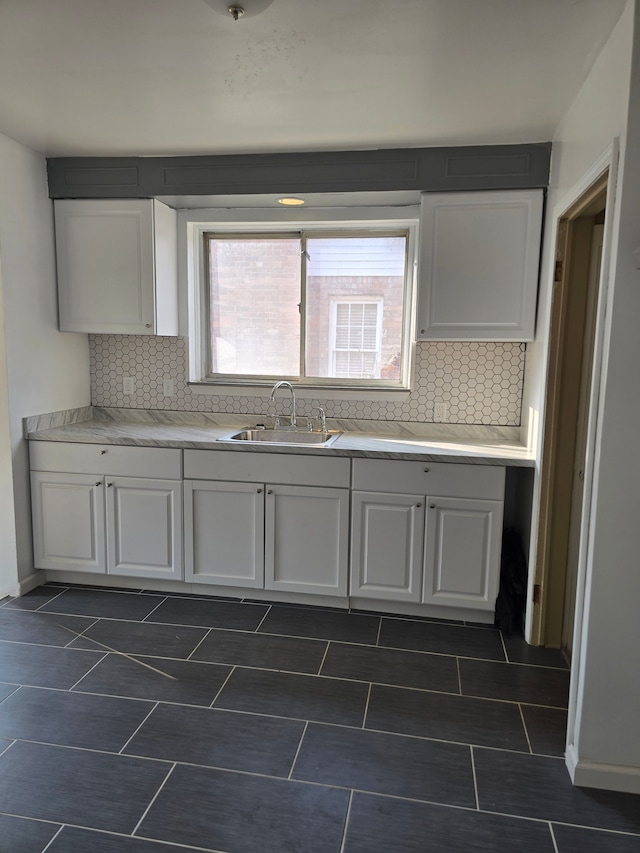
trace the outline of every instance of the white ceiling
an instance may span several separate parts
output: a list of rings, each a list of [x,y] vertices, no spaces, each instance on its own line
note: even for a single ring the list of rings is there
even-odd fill
[[[548,141],[624,8],[625,0],[276,0],[262,15],[237,21],[215,12],[204,0],[0,0],[0,131],[46,155],[134,155],[215,154]]]

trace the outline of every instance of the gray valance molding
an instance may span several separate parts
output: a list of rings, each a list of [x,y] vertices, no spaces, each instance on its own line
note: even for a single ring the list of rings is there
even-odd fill
[[[173,195],[225,195],[271,193],[378,192],[396,190],[435,192],[504,189],[544,188],[548,185],[551,149],[551,142],[526,144],[393,149],[329,152],[162,157],[64,157],[47,159],[50,198],[152,198]]]

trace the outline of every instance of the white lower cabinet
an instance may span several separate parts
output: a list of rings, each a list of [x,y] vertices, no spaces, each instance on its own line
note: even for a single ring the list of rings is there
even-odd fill
[[[493,610],[498,592],[502,529],[503,505],[501,501],[459,499],[439,497],[428,499],[425,545],[423,603],[452,605],[481,610]]]
[[[174,579],[182,579],[182,484],[172,481],[122,478],[109,478],[106,485],[107,573],[123,576]]]
[[[264,588],[264,486],[253,483],[245,483],[187,480],[184,485],[185,559],[185,580],[198,583],[211,583],[243,587]]]
[[[90,475],[55,473],[32,471],[31,479],[33,535],[35,568],[73,570],[84,572],[106,573],[106,562],[104,512],[104,481]]]
[[[181,451],[161,449],[110,447],[34,442],[31,448],[31,476],[34,558],[35,568],[178,580],[183,578]],[[119,476],[122,469],[145,476]],[[153,473],[169,475],[172,479],[154,478]],[[93,467],[96,473],[83,473]],[[59,470],[68,466],[72,471]]]
[[[345,489],[281,485],[267,486],[265,524],[265,589],[343,596],[348,595],[348,550],[349,492]]]
[[[421,599],[422,585],[422,555],[424,524],[424,498],[412,495],[392,494],[355,491],[353,495],[352,554],[351,595],[355,595],[386,600],[398,600],[419,603]]]
[[[240,453],[229,451],[187,451],[185,455],[185,545],[185,580],[196,582],[338,596],[346,596],[348,592],[349,494],[350,462],[345,459]],[[211,476],[230,476],[234,471],[237,476],[259,476],[261,480],[204,480],[195,478]]]
[[[350,596],[490,611],[494,608],[499,582],[505,469],[492,466],[360,460],[355,460],[353,476],[351,577]],[[404,483],[418,492],[406,494],[387,491]]]

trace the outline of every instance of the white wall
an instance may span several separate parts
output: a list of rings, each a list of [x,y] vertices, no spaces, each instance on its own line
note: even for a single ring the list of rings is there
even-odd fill
[[[9,417],[8,384],[6,357],[4,319],[2,295],[1,260],[0,258],[0,544],[0,598],[14,590],[17,571],[17,562],[12,469]]]
[[[528,350],[524,407],[532,422],[542,421],[547,349],[546,332],[549,316],[557,219],[585,188],[585,178],[617,137],[620,141],[620,161],[615,203],[606,210],[611,233],[606,318],[603,324],[602,367],[600,378],[600,420],[591,424],[595,442],[592,464],[594,488],[588,530],[581,544],[582,567],[579,582],[579,608],[572,675],[567,764],[577,784],[640,792],[640,741],[637,736],[637,722],[640,717],[640,683],[637,672],[637,657],[640,652],[640,578],[638,548],[638,485],[640,481],[640,455],[636,449],[640,415],[640,384],[636,379],[640,356],[640,273],[633,264],[632,251],[640,245],[640,73],[637,59],[640,46],[640,7],[631,0],[611,38],[595,62],[588,79],[555,133],[543,256],[538,339]],[[536,444],[539,451],[542,439],[538,434]],[[537,485],[533,500],[538,501]]]
[[[28,415],[89,405],[89,361],[86,335],[63,334],[57,331],[57,305],[52,203],[48,197],[45,159],[0,133],[0,258],[2,273],[10,428],[17,543],[17,573],[20,580],[33,572],[32,562],[27,441],[22,440],[22,418]]]
[[[632,45],[634,0],[629,0],[624,12],[606,44],[594,63],[590,73],[574,102],[554,134],[549,188],[547,196],[536,335],[536,340],[527,346],[522,412],[522,437],[537,454],[537,462],[533,500],[534,508],[529,559],[531,587],[534,580],[539,501],[539,483],[548,347],[548,333],[553,279],[555,270],[555,242],[558,219],[586,187],[580,187],[583,178],[617,138],[623,151],[625,146]],[[527,638],[535,638],[530,591],[527,618]]]
[[[640,30],[640,3],[634,13],[633,51],[627,131],[616,207],[619,218],[619,230],[612,257],[613,278],[608,308],[602,414],[598,443],[597,488],[591,531],[591,545],[586,580],[585,616],[581,634],[582,651],[577,683],[578,706],[571,759],[576,764],[575,779],[576,783],[617,787],[621,768],[626,768],[625,789],[640,792],[640,741],[637,728],[640,717],[640,682],[637,663],[640,652],[640,619],[637,612],[640,599],[640,559],[638,549],[638,485],[640,481],[640,454],[637,447],[640,422],[640,384],[637,371],[640,364],[640,271],[636,269],[632,253],[640,244]]]

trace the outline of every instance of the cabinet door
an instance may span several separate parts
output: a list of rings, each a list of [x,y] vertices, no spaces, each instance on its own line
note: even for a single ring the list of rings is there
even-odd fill
[[[420,496],[382,493],[354,492],[352,504],[352,526],[351,595],[378,599],[420,602],[422,587],[422,550],[424,526],[424,498]]]
[[[348,543],[349,491],[344,489],[274,485],[267,487],[265,517],[265,588],[296,592],[314,593],[346,597],[348,582]]]
[[[542,216],[542,190],[475,193],[424,194],[422,198],[417,338],[436,340],[491,340],[529,341],[533,339],[534,331]]]
[[[185,581],[262,588],[264,583],[264,489],[262,484],[187,480],[184,485],[185,559]]]
[[[116,575],[181,580],[183,576],[182,543],[182,484],[176,481],[129,478],[106,478],[107,509],[107,573]]]
[[[34,559],[34,568],[100,573],[106,572],[104,518],[104,481],[94,475],[54,473],[33,471],[31,477]]]
[[[152,200],[95,200],[64,200],[55,202],[56,244],[58,276],[58,287],[61,331],[137,334],[154,334],[154,272],[153,205]]]
[[[501,501],[492,501],[446,498],[428,498],[425,546],[425,566],[423,603],[455,606],[490,611],[494,609],[498,591],[500,563],[503,505]]]

